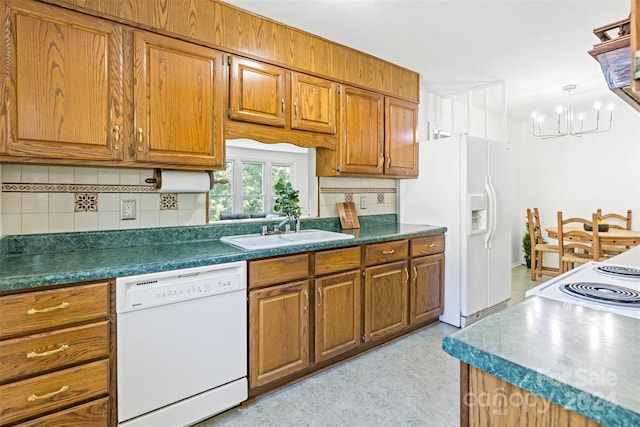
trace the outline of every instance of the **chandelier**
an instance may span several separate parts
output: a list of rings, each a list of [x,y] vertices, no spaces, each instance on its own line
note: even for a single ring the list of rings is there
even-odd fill
[[[606,132],[611,129],[613,104],[608,104],[608,126],[605,128],[600,129],[600,103],[595,103],[595,126],[585,129],[584,126],[584,114],[579,114],[574,118],[574,110],[571,101],[571,91],[576,88],[575,84],[563,86],[562,90],[568,92],[568,104],[565,110],[561,105],[556,108],[557,118],[557,130],[553,133],[544,134],[542,130],[543,117],[535,112],[532,115],[533,135],[543,139],[548,139],[566,136],[580,137],[586,134]]]

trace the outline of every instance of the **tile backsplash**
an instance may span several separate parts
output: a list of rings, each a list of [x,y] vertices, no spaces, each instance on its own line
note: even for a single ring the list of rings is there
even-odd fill
[[[153,176],[153,170],[134,169],[19,165],[5,164],[2,168],[2,234],[6,235],[143,228],[195,225],[206,224],[206,193],[158,193],[144,180]],[[123,200],[135,202],[135,219],[121,220],[121,204]]]
[[[343,202],[353,202],[356,207],[356,212],[360,216],[391,214],[396,214],[396,194],[397,181],[393,179],[367,178],[338,178],[326,177],[319,180],[319,207],[320,217],[338,217],[336,203]]]
[[[2,195],[0,202],[0,235],[10,235],[145,228],[203,225],[207,223],[206,193],[159,193],[144,180],[153,176],[153,169],[129,169],[2,164],[0,168]],[[350,201],[355,203],[358,216],[396,214],[396,179],[356,178],[319,178],[319,216],[323,218],[337,217],[336,203]],[[124,201],[135,207],[135,219],[122,220],[121,206]]]

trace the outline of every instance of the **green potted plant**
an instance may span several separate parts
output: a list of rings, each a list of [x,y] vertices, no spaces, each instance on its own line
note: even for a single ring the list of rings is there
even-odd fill
[[[528,222],[525,222],[525,232],[522,238],[522,248],[527,268],[531,268],[531,238],[529,230],[529,226]]]
[[[300,216],[302,211],[299,205],[299,190],[295,190],[290,182],[286,182],[281,177],[274,186],[274,189],[276,196],[274,207],[274,211],[283,214],[287,217],[297,220]]]

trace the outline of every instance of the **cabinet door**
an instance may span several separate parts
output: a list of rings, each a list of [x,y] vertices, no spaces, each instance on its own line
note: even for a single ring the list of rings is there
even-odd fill
[[[113,160],[121,158],[120,138],[122,130],[123,81],[122,66],[122,28],[118,25],[62,9],[27,1],[8,1],[2,10],[7,14],[2,58],[8,74],[4,94],[4,108],[0,109],[0,123],[8,123],[6,131],[0,132],[0,149],[9,155],[74,160]]]
[[[251,388],[263,385],[303,369],[309,366],[309,350],[310,344],[308,332],[309,324],[309,281],[303,281],[252,291],[249,294],[249,382]]]
[[[312,76],[293,72],[291,74],[291,106],[292,110],[291,123],[291,128],[296,129],[332,134],[336,133],[337,98],[338,84],[333,82]]]
[[[408,325],[409,304],[408,299],[408,286],[409,274],[407,268],[407,260],[368,268],[365,271],[365,322],[364,329],[366,342],[382,338],[404,328]]]
[[[229,112],[230,118],[245,121],[262,124],[284,127],[286,123],[285,89],[285,70],[274,66],[242,58],[232,57],[230,68],[230,108]]]
[[[224,103],[223,53],[205,47],[146,32],[136,31],[134,36],[135,50],[135,83],[134,88],[135,110],[135,157],[137,161],[208,167],[222,167],[224,163],[224,143],[222,135],[222,107]]]
[[[361,304],[360,270],[316,279],[315,306],[315,361],[320,362],[355,348],[360,344],[361,324],[360,318],[361,314],[360,310]]]
[[[383,96],[375,93],[353,88],[347,87],[344,90],[344,105],[342,109],[342,137],[340,143],[340,162],[338,166],[339,172],[359,174],[383,174],[383,131],[384,105]]]
[[[418,108],[416,104],[392,98],[385,98],[385,174],[391,175],[408,176],[418,176],[418,148],[416,131],[417,125]]]
[[[443,296],[444,274],[444,254],[438,254],[418,258],[411,260],[411,289],[410,299],[411,303],[410,320],[411,324],[425,323],[436,319],[442,314],[444,306]]]

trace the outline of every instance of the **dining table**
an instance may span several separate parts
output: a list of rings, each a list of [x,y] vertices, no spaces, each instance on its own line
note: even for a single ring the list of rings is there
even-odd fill
[[[628,247],[640,245],[640,230],[633,230],[621,229],[610,227],[608,231],[599,231],[598,234],[600,245],[626,246]],[[549,238],[557,240],[558,231],[556,226],[545,228]],[[565,233],[572,231],[584,231],[583,227],[564,227],[563,229]],[[585,241],[591,240],[585,236]],[[578,236],[573,234],[572,239]]]

